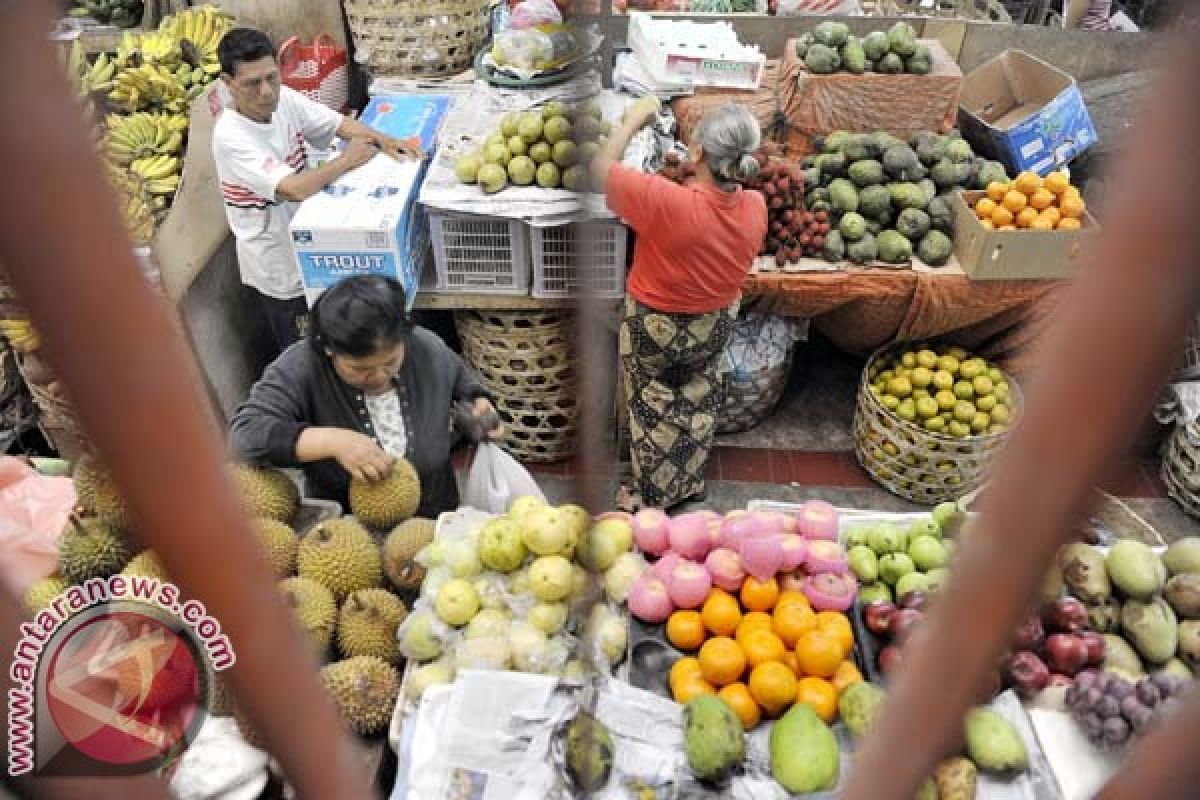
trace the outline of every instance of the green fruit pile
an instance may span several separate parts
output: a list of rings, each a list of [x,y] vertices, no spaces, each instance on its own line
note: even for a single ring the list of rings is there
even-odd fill
[[[889,523],[882,523],[858,526],[847,531],[845,540],[850,568],[861,584],[859,599],[863,604],[877,600],[890,601],[896,600],[911,592],[938,592],[944,584],[956,543],[954,539],[967,516],[956,503],[946,502],[935,507],[931,514],[904,527]]]
[[[908,350],[887,361],[881,360],[872,365],[869,375],[870,390],[890,413],[907,422],[918,425],[929,431],[958,438],[1002,433],[1012,425],[1017,415],[1016,401],[1007,378],[996,366],[957,347],[944,347],[937,350],[926,347],[918,350]]]
[[[813,31],[805,33],[796,40],[796,54],[804,63],[809,72],[816,74],[830,74],[838,72],[896,74],[904,73],[927,75],[932,71],[932,55],[928,45],[917,41],[915,30],[905,22],[898,22],[887,31],[874,31],[861,39],[851,34],[848,26],[841,22],[822,22]]]
[[[499,128],[490,135],[478,151],[459,157],[454,164],[458,180],[465,184],[477,184],[487,195],[499,192],[509,185],[528,186],[535,184],[546,189],[586,190],[587,165],[607,139],[612,127],[603,117],[600,107],[592,102],[574,110],[557,101],[547,103],[539,110],[509,113],[503,119]]]
[[[141,23],[144,10],[143,0],[77,0],[67,14],[73,17],[91,17],[101,24],[109,24],[124,29],[136,27]]]
[[[964,188],[985,188],[990,181],[1008,181],[1003,165],[976,157],[970,145],[955,131],[945,135],[919,131],[906,142],[884,131],[862,135],[838,130],[820,141],[820,152],[803,158],[806,206],[811,212],[828,211],[834,227],[824,241],[823,256],[832,263],[846,259],[861,264],[879,261],[895,264],[908,264],[914,255],[930,266],[944,266],[953,251],[953,216],[949,195]]]

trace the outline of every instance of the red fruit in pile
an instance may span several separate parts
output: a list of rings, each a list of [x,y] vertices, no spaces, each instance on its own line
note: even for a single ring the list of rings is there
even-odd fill
[[[822,235],[818,235],[813,237],[811,244],[814,249],[822,248],[826,237]]]
[[[819,210],[814,213],[815,219],[819,222],[824,223],[828,221],[828,216],[827,212],[823,210]]]
[[[880,670],[886,675],[890,674],[896,671],[901,667],[903,659],[900,648],[894,645],[890,645],[882,649],[878,658]]]
[[[769,205],[771,209],[777,209],[782,208],[783,204],[783,199],[777,196],[773,196],[775,197],[771,197]]]
[[[1047,687],[1051,674],[1045,663],[1033,652],[1023,651],[1015,654],[1008,662],[1005,669],[1009,681],[1014,687],[1023,692],[1030,693],[1037,692]]]
[[[888,633],[891,615],[897,611],[896,606],[888,601],[877,600],[869,603],[863,608],[863,621],[867,628],[877,636],[884,636]]]
[[[1056,633],[1049,636],[1045,642],[1046,664],[1052,671],[1072,676],[1076,674],[1088,664],[1089,650],[1083,639],[1076,635]]]
[[[1083,630],[1088,624],[1088,611],[1081,601],[1073,597],[1065,597],[1045,604],[1042,608],[1042,620],[1046,628],[1053,632],[1068,633],[1073,633]]]
[[[1106,653],[1106,641],[1102,635],[1094,631],[1084,631],[1079,634],[1087,650],[1087,666],[1099,666],[1103,664]]]
[[[1014,634],[1013,647],[1019,650],[1037,651],[1041,648],[1045,637],[1040,617],[1036,614],[1030,614]]]
[[[788,193],[791,189],[791,179],[785,176],[778,180],[777,185],[778,190],[782,193]]]
[[[923,612],[912,608],[901,608],[891,615],[889,626],[889,634],[896,643],[903,644],[912,634],[916,626],[924,616]]]

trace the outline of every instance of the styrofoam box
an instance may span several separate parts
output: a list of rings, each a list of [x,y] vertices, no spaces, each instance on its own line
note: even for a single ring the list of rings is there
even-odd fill
[[[758,89],[765,69],[766,55],[756,46],[746,46],[739,42],[731,24],[723,21],[700,23],[684,20],[654,18],[644,13],[630,13],[628,43],[645,69],[652,77],[665,82],[683,82],[698,86],[745,89]]]

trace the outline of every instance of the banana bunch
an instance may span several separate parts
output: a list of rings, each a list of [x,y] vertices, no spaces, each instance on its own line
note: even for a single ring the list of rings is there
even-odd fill
[[[114,87],[108,96],[109,100],[122,107],[130,113],[155,108],[174,113],[182,113],[187,110],[189,103],[186,90],[172,70],[162,65],[144,63],[139,66],[120,69],[116,75]]]
[[[82,79],[81,88],[83,92],[89,95],[93,92],[109,93],[115,86],[115,77],[118,66],[116,59],[110,57],[107,52],[102,52],[85,72]]]
[[[119,198],[118,206],[122,213],[124,224],[134,244],[140,246],[149,245],[155,232],[157,220],[157,211],[162,210],[165,214],[166,198],[161,196],[157,197],[150,194],[144,182],[128,171],[109,164],[107,172],[109,181]],[[161,209],[155,209],[156,201],[161,201]]]
[[[4,337],[15,351],[22,354],[28,354],[37,350],[40,345],[40,338],[28,318],[0,318],[0,336]]]
[[[128,166],[136,160],[159,155],[178,155],[183,151],[184,136],[189,124],[189,118],[182,113],[170,114],[162,112],[138,112],[127,116],[111,114],[107,118],[106,153],[112,162],[121,166]]]
[[[130,166],[131,172],[143,181],[146,189],[150,194],[172,196],[178,188],[183,162],[179,157],[166,155],[158,155],[134,160]]]
[[[226,32],[232,27],[233,16],[227,12],[214,6],[207,5],[188,9],[164,18],[159,27],[160,32],[167,33],[182,43],[182,47],[185,57],[195,66],[202,67],[210,77],[215,77],[220,71],[217,55],[217,49],[220,41]],[[187,53],[189,44],[195,53]]]

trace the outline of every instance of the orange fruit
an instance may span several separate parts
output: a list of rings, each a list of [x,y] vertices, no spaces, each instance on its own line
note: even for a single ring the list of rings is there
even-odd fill
[[[832,723],[837,714],[837,707],[838,693],[832,683],[821,678],[811,677],[804,677],[797,680],[796,687],[795,703],[807,705],[826,723]]]
[[[1058,222],[1057,227],[1058,230],[1078,230],[1082,227],[1080,219],[1069,217],[1064,217]]]
[[[668,682],[673,692],[677,684],[680,683],[686,678],[694,676],[702,676],[699,660],[696,657],[686,656],[676,660],[669,670]]]
[[[997,230],[1003,231],[1018,230],[1015,226],[1011,224],[1006,224],[998,227]]]
[[[744,639],[745,635],[754,630],[772,630],[772,619],[771,615],[764,612],[750,612],[743,615],[735,633],[735,638],[739,643]]]
[[[677,685],[672,687],[673,697],[677,703],[684,704],[698,696],[715,694],[716,689],[705,680],[701,674],[685,676]]]
[[[974,209],[977,216],[981,219],[989,218],[997,206],[997,203],[988,197],[984,197],[977,201]]]
[[[846,654],[841,641],[833,635],[820,629],[805,632],[796,645],[795,651],[801,672],[805,675],[828,678],[833,676]]]
[[[844,657],[848,657],[853,648],[854,642],[853,629],[848,617],[844,613],[833,611],[824,611],[816,614],[816,626],[818,630],[835,638],[842,646],[844,653]]]
[[[995,226],[990,218],[985,220],[981,220],[980,223],[983,228],[987,230],[994,230]]]
[[[1016,216],[1016,223],[1017,227],[1024,228],[1029,228],[1038,217],[1038,211],[1031,207],[1027,207],[1019,212]]]
[[[997,229],[1005,225],[1011,225],[1014,220],[1014,212],[1009,210],[1006,206],[997,206],[991,217],[991,221]]]
[[[1026,195],[1032,195],[1043,186],[1043,182],[1042,178],[1032,171],[1026,171],[1019,174],[1014,181],[1013,185],[1016,190]]]
[[[741,610],[736,598],[722,590],[717,589],[710,594],[701,609],[701,617],[705,628],[712,634],[718,636],[732,636],[736,630],[742,618]]]
[[[1059,209],[1055,206],[1051,206],[1041,212],[1040,216],[1047,218],[1052,220],[1054,225],[1057,226],[1058,222],[1062,219],[1062,215]]]
[[[1081,218],[1086,208],[1086,204],[1081,197],[1071,196],[1064,196],[1060,202],[1060,209],[1064,217],[1075,218]]]
[[[741,589],[740,597],[743,608],[748,611],[759,611],[766,612],[773,609],[779,597],[780,591],[777,582],[774,577],[765,582],[761,582],[752,576],[748,576],[745,580]]]
[[[1003,207],[1014,214],[1025,208],[1028,203],[1028,198],[1022,192],[1015,190],[1010,190],[1005,196],[1002,202]]]
[[[772,661],[758,665],[751,672],[748,684],[749,690],[755,702],[770,715],[777,716],[791,706],[795,699],[796,693],[797,678],[784,664]]]
[[[786,649],[781,639],[769,630],[756,630],[747,633],[740,643],[748,665],[752,667],[771,661],[782,661]]]
[[[757,726],[761,719],[761,712],[748,687],[744,683],[738,682],[723,687],[717,692],[717,696],[729,705],[741,722],[744,730],[748,731]]]
[[[746,667],[746,659],[741,647],[731,638],[721,636],[712,638],[703,644],[698,655],[702,674],[704,679],[715,686],[724,686],[739,680]]]
[[[847,688],[851,685],[862,682],[864,678],[856,665],[853,661],[848,659],[842,662],[838,667],[831,681],[839,696]]]
[[[777,606],[773,614],[772,630],[788,648],[793,647],[802,633],[814,627],[817,623],[817,615],[808,607],[793,602],[787,605],[781,604]]]
[[[1055,195],[1060,195],[1065,191],[1070,188],[1069,180],[1063,171],[1055,171],[1048,174],[1043,181],[1043,187]]]
[[[1029,199],[1029,205],[1039,211],[1048,208],[1056,202],[1056,196],[1046,188],[1038,188]]]
[[[686,651],[693,651],[700,647],[707,637],[705,629],[700,612],[692,610],[679,610],[672,613],[666,623],[666,635],[669,642],[678,649]]]
[[[1055,222],[1050,218],[1040,214],[1031,226],[1031,230],[1042,231],[1051,231],[1055,229]]]
[[[1011,187],[1009,183],[1005,182],[993,181],[986,188],[987,197],[994,203],[1000,203]]]
[[[793,650],[789,650],[784,653],[783,662],[795,674],[799,676],[800,672],[798,660],[794,651]]]
[[[806,608],[811,608],[811,605],[807,597],[800,591],[793,589],[781,590],[781,592],[775,606],[776,609],[789,605],[798,604]]]

